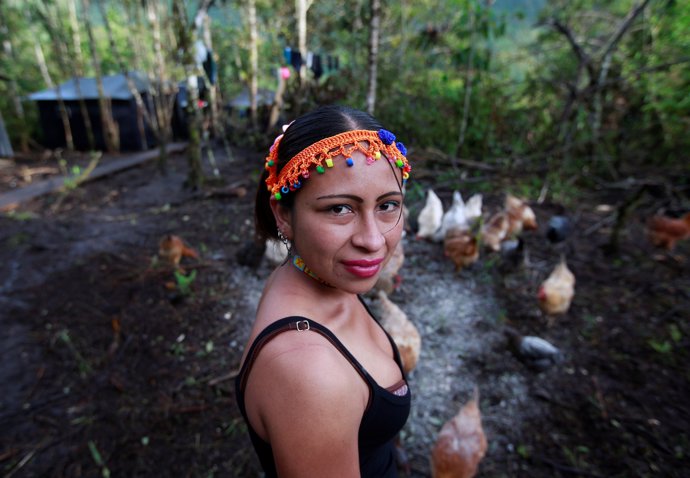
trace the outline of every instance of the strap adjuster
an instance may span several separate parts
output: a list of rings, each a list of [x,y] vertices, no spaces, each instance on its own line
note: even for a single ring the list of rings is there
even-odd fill
[[[310,325],[308,320],[300,320],[295,323],[296,330],[299,331],[306,331],[310,330]]]

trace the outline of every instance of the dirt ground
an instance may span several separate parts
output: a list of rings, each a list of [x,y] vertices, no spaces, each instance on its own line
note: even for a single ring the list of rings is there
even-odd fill
[[[167,176],[150,163],[26,203],[12,213],[0,216],[0,379],[0,469],[5,477],[261,476],[234,398],[233,377],[269,265],[250,253],[253,193],[263,157],[260,153],[236,150],[232,161],[216,151],[222,179],[198,192],[185,191],[186,156],[173,156]],[[408,454],[413,478],[429,476],[429,453],[439,429],[477,389],[489,448],[480,468],[480,476],[578,477],[687,476],[690,468],[690,313],[690,280],[688,269],[690,242],[681,243],[671,254],[653,249],[644,237],[643,218],[652,211],[653,200],[641,201],[624,226],[617,254],[605,250],[615,213],[605,206],[619,204],[623,194],[601,191],[584,194],[572,209],[530,197],[541,227],[524,235],[526,259],[513,268],[497,254],[484,253],[472,267],[457,274],[439,244],[416,240],[412,232],[403,239],[406,256],[401,287],[390,296],[416,324],[422,336],[422,357],[409,379],[413,394],[412,413],[401,437]],[[536,289],[563,254],[578,280],[572,308],[550,326],[537,308]],[[563,361],[544,371],[532,370],[509,351],[504,333],[506,326],[547,339],[563,351]],[[156,258],[159,239],[166,233],[177,233],[200,252],[200,259],[183,259],[187,282]],[[546,222],[553,214],[566,212],[576,226],[564,243],[552,244],[545,239]],[[26,160],[0,168],[0,194],[24,183],[19,166],[52,166],[49,160]],[[509,183],[503,182],[485,196],[485,216],[496,210]],[[419,178],[420,190],[434,186],[447,207],[453,191]],[[687,208],[690,195],[667,199],[668,208]],[[414,216],[421,206],[420,195],[409,194],[407,204]],[[417,174],[425,165],[415,164]]]

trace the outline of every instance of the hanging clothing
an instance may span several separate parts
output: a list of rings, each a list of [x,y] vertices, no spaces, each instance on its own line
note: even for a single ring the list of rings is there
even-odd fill
[[[212,51],[209,49],[207,52],[207,56],[203,63],[203,68],[209,81],[211,85],[215,85],[217,81],[217,74],[218,72],[217,65],[213,57]]]
[[[291,64],[295,70],[299,72],[300,69],[302,65],[303,61],[301,53],[298,51],[292,51],[291,56]]]
[[[315,78],[316,79],[318,80],[323,74],[323,69],[321,59],[321,55],[317,54],[316,53],[313,57],[312,65],[311,68]]]

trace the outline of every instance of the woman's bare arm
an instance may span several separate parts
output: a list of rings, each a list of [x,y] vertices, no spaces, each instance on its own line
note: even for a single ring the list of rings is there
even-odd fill
[[[282,336],[270,343],[272,350],[263,356],[266,360],[256,364],[252,374],[253,386],[252,396],[257,398],[257,409],[263,429],[272,447],[280,478],[308,478],[321,476],[351,478],[359,477],[358,433],[361,420],[368,398],[368,388],[354,369],[334,347],[320,338],[309,340],[297,347],[286,347]]]

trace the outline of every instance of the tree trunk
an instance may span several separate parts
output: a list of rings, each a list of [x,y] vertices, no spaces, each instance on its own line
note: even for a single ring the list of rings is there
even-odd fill
[[[167,115],[166,105],[168,104],[166,96],[170,93],[174,97],[173,93],[168,91],[166,87],[167,76],[166,71],[165,64],[162,52],[159,7],[157,2],[151,1],[147,3],[147,16],[151,27],[153,44],[154,58],[156,76],[149,75],[149,82],[156,85],[155,91],[150,91],[150,99],[153,103],[153,110],[155,114],[155,122],[160,133],[158,138],[160,155],[159,153],[158,165],[161,172],[165,173],[167,170],[167,144],[170,140],[171,136],[171,130],[170,119]],[[172,107],[169,112],[172,114]]]
[[[133,53],[131,69],[139,74],[143,74],[145,70],[142,66],[144,56],[142,45],[146,42],[142,40],[145,29],[141,18],[141,10],[137,4],[134,4],[134,18],[130,17],[127,6],[123,10],[125,17],[126,24],[130,25],[131,35],[127,36],[128,47]],[[142,148],[149,149],[148,141],[146,137],[145,122],[150,125],[157,139],[160,135],[158,129],[154,125],[143,102],[141,95],[138,93],[133,93],[137,102],[137,122],[139,133],[142,138]],[[127,71],[128,79],[130,68],[120,62],[121,70]],[[153,95],[154,93],[151,83],[149,86],[149,96]],[[130,90],[137,89],[132,87],[132,83],[128,81]],[[98,5],[103,5],[100,0]],[[112,32],[108,34],[112,37]],[[102,16],[107,19],[106,15]],[[113,39],[110,44],[114,43]]]
[[[306,68],[305,63],[307,52],[307,14],[309,7],[311,4],[311,0],[296,0],[296,16],[298,35],[298,49],[302,59],[302,64],[299,70],[299,76],[300,85],[302,85],[306,78]]]
[[[89,12],[90,0],[81,0],[83,13],[83,18],[90,43],[92,66],[94,70],[99,98],[99,108],[105,145],[108,152],[117,152],[119,149],[119,133],[117,123],[114,122],[112,115],[112,104],[110,98],[106,98],[103,86],[102,76],[99,57],[90,17]]]
[[[460,127],[458,142],[456,149],[456,156],[461,157],[462,148],[464,144],[469,118],[469,114],[472,91],[474,65],[473,65],[475,46],[476,13],[472,9],[470,4],[469,9],[470,23],[469,27],[471,34],[470,33],[469,51],[465,79],[465,87],[463,105],[463,110]]]
[[[0,158],[13,158],[14,154],[9,138],[7,134],[1,110],[0,112]]]
[[[217,72],[216,74],[215,82],[208,85],[209,99],[210,125],[211,136],[214,138],[219,138],[222,130],[220,123],[219,107],[218,102],[218,83]],[[205,9],[202,20],[202,35],[204,43],[213,57],[213,45],[210,25],[212,20]]]
[[[26,123],[26,118],[16,81],[13,73],[9,75],[9,91],[16,116],[19,121],[19,135],[20,149],[23,153],[28,151],[28,131]],[[16,63],[16,59],[9,35],[8,29],[0,19],[0,31],[4,34],[5,38],[3,41],[3,50],[7,60]],[[2,72],[6,74],[9,72]]]
[[[36,13],[41,17],[41,21],[48,32],[51,40],[54,54],[57,59],[58,65],[63,75],[67,75],[68,69],[65,63],[65,58],[67,55],[65,46],[53,16],[50,12],[36,9]],[[61,89],[58,84],[54,85],[58,106],[59,113],[63,127],[65,138],[66,148],[70,151],[74,150],[74,142],[67,107],[62,97]],[[40,49],[41,59],[43,56],[37,38],[36,43]],[[49,83],[49,87],[53,86],[52,81],[48,76]],[[56,17],[60,15],[56,5]]]
[[[145,126],[145,119],[151,125],[151,129],[154,131],[154,135],[159,136],[157,125],[153,123],[149,115],[140,93],[131,77],[130,72],[125,63],[117,47],[107,14],[104,9],[102,0],[98,0],[97,4],[108,36],[111,52],[118,64],[122,73],[125,77],[127,82],[128,88],[133,96],[137,107],[137,124],[142,150],[148,149]],[[139,64],[135,58],[134,64]]]
[[[247,0],[247,8],[249,28],[250,69],[249,80],[250,111],[252,126],[255,131],[258,126],[258,110],[257,106],[258,84],[258,35],[257,28],[256,7],[255,0]]]
[[[14,69],[8,69],[8,71],[1,72],[7,76],[10,96],[18,124],[17,127],[19,134],[19,150],[24,153],[29,151],[29,131],[26,122],[26,116],[15,77]],[[8,26],[5,23],[0,13],[0,34],[4,38],[2,44],[3,51],[7,62],[17,64],[17,58],[12,47],[12,43]]]
[[[376,99],[377,75],[377,68],[380,32],[380,17],[381,9],[380,0],[370,0],[370,26],[369,49],[369,63],[368,67],[369,73],[367,99],[367,110],[369,114],[374,115]]]
[[[200,135],[200,117],[198,103],[198,81],[197,70],[193,50],[193,32],[187,20],[184,4],[181,0],[175,0],[173,4],[173,15],[175,30],[178,42],[178,47],[181,53],[183,66],[187,80],[187,94],[188,102],[187,109],[190,123],[189,132],[188,164],[189,168],[186,185],[194,189],[199,189],[203,184],[203,178],[201,162]]]
[[[78,79],[75,83],[81,113],[86,131],[88,146],[91,151],[95,148],[94,133],[86,103],[81,90],[81,83],[80,79],[84,76],[83,67],[83,58],[81,46],[81,41],[79,27],[76,10],[76,0],[71,0],[68,2],[70,23],[73,43],[74,55],[68,55],[72,65],[72,70],[75,72]]]
[[[24,113],[24,109],[15,78],[14,70],[10,70],[13,72],[6,71],[2,72],[9,77],[9,84],[10,94],[14,111],[18,121],[19,139],[19,150],[24,153],[29,151],[29,132],[26,123],[26,116]],[[12,47],[12,42],[10,37],[8,28],[0,14],[0,32],[4,38],[2,46],[6,58],[8,62],[17,63],[17,58]],[[2,125],[3,133],[6,133],[4,125]]]
[[[602,118],[604,90],[613,55],[622,37],[630,27],[636,18],[646,7],[650,0],[645,0],[633,7],[623,20],[616,31],[605,45],[601,56],[599,74],[596,80],[596,86],[593,100],[594,106],[592,126],[592,136],[595,143],[599,141]]]
[[[39,67],[42,76],[44,81],[48,88],[53,88],[54,86],[53,82],[46,64],[45,57],[41,46],[37,36],[34,36],[34,45],[35,53]]]
[[[278,85],[274,96],[274,100],[271,108],[267,130],[267,132],[271,132],[275,127],[279,119],[283,104],[283,96],[285,91],[286,85],[286,80],[282,76],[280,69],[277,69],[277,73]]]

